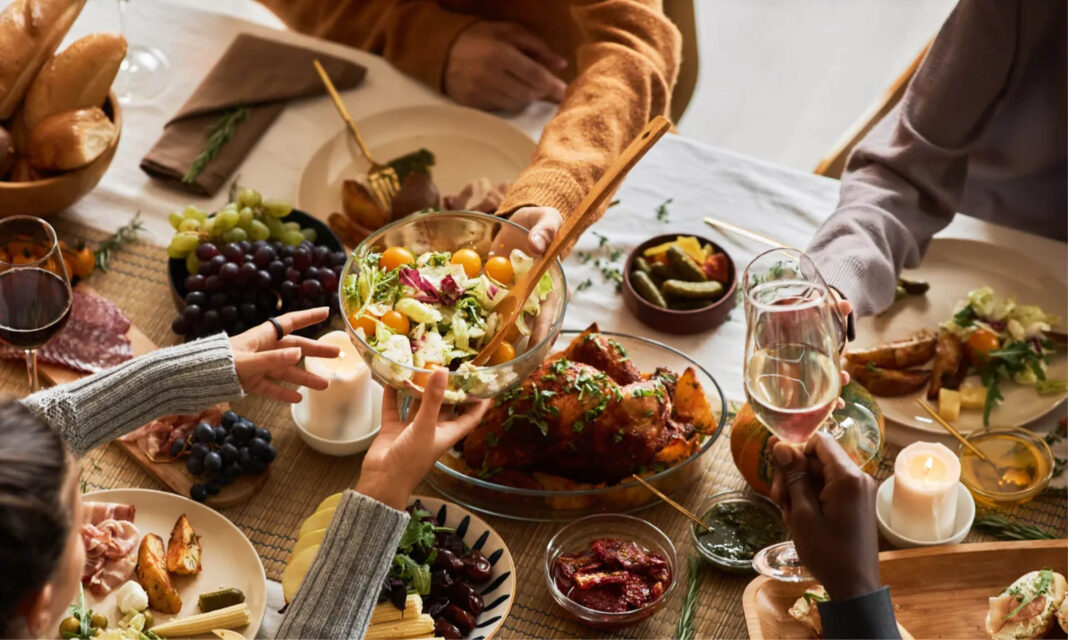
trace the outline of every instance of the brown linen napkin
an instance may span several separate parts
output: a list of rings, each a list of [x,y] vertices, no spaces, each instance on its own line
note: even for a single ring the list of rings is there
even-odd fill
[[[239,34],[179,111],[165,126],[163,135],[144,157],[140,166],[150,176],[167,180],[198,195],[211,196],[222,186],[282,110],[287,100],[323,94],[325,90],[312,64],[318,58],[339,91],[358,86],[367,70],[358,64],[308,49],[244,33]],[[248,117],[236,125],[233,135],[190,185],[183,183],[182,178],[207,143],[209,126],[240,105],[249,108]]]

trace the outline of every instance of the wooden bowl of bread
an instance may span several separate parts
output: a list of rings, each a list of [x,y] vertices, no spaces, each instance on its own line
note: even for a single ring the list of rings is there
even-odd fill
[[[96,33],[80,38],[59,53],[55,51],[86,0],[14,0],[0,12],[0,217],[15,214],[45,216],[60,212],[79,200],[95,187],[111,163],[118,146],[122,123],[121,107],[110,88],[126,52],[126,42],[120,34]]]

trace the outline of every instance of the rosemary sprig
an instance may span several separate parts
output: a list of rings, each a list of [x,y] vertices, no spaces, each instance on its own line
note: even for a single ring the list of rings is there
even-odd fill
[[[139,237],[139,233],[145,229],[140,217],[140,212],[137,212],[130,222],[120,228],[113,234],[105,239],[93,253],[96,266],[105,272],[109,270],[109,264],[113,253],[125,245],[137,241]]]
[[[250,113],[248,107],[238,106],[222,116],[208,128],[208,139],[205,145],[182,177],[182,182],[188,184],[193,183],[209,162],[215,158],[232,137],[237,124],[246,119]]]
[[[1046,530],[1034,525],[1011,521],[999,514],[990,512],[977,515],[973,527],[1002,539],[1015,540],[1029,540],[1058,539],[1056,535]]]
[[[702,565],[700,557],[693,555],[688,558],[687,592],[685,596],[676,630],[676,640],[692,640],[695,636],[696,611],[697,607]]]

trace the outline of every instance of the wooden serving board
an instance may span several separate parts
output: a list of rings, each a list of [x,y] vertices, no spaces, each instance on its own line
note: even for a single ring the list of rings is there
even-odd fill
[[[174,492],[185,497],[189,497],[191,487],[197,482],[186,470],[183,462],[154,462],[134,443],[116,439],[111,443],[128,455],[142,468]],[[227,508],[247,501],[259,490],[266,481],[269,474],[269,470],[255,476],[243,475],[230,485],[223,487],[219,494],[209,497],[204,503],[215,508]],[[75,381],[87,376],[88,374],[56,365],[50,365],[41,363],[38,370],[41,377],[53,386]],[[131,343],[133,358],[155,351],[159,347],[132,323],[126,335]],[[92,295],[100,295],[84,282],[76,286],[79,291]]]
[[[985,623],[989,600],[1025,573],[1047,567],[1063,574],[1068,573],[1068,539],[1032,541],[978,543],[883,552],[879,554],[882,581],[889,586],[898,623],[916,638],[986,638]],[[803,583],[787,583],[760,576],[748,585],[743,595],[743,610],[751,640],[770,638],[811,638],[806,629],[789,616],[787,611],[801,595],[807,585]]]

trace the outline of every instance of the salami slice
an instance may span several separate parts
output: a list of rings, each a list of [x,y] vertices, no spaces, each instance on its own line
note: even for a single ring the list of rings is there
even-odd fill
[[[126,334],[132,324],[129,319],[114,303],[98,296],[91,295],[75,290],[73,294],[71,314],[64,328],[38,351],[38,362],[52,364],[87,373],[95,373],[117,365],[132,358],[132,346]],[[23,358],[23,351],[4,344],[0,349],[0,357],[11,358]]]

